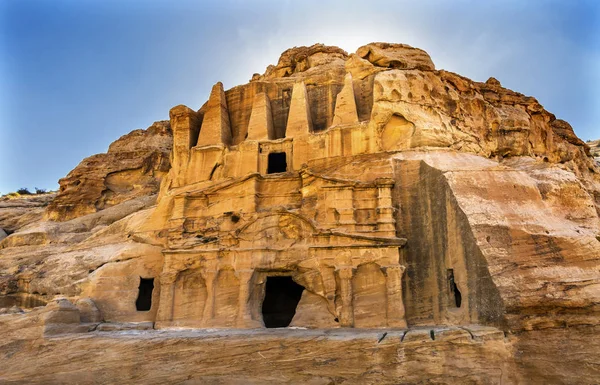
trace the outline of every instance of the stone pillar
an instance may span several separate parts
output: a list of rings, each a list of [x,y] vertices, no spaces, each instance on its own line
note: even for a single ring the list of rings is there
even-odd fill
[[[391,327],[406,328],[407,326],[405,316],[405,310],[403,302],[402,283],[402,277],[405,270],[405,267],[401,265],[393,265],[389,266],[381,267],[386,277],[387,299],[387,326]]]
[[[340,215],[339,223],[343,225],[349,225],[353,226],[356,222],[354,218],[354,206],[353,187],[346,187],[338,190],[336,194],[336,206]]]
[[[170,110],[169,114],[171,127],[173,134],[173,161],[172,165],[175,177],[174,180],[174,186],[180,186],[185,184],[185,173],[190,157],[190,149],[197,144],[194,141],[197,136],[200,127],[198,114],[193,110],[183,105],[178,105]]]
[[[336,102],[334,116],[332,125],[357,124],[359,123],[355,98],[351,73],[347,73],[344,80],[344,86],[336,98]]]
[[[343,137],[341,129],[332,129],[327,132],[327,139],[326,143],[327,149],[327,154],[329,157],[342,156],[343,154],[343,142],[342,144]]]
[[[210,326],[214,318],[215,289],[216,285],[216,281],[218,274],[218,269],[204,269],[201,273],[206,285],[207,295],[203,312],[203,324],[206,326]]]
[[[312,132],[312,120],[307,95],[305,84],[301,82],[294,84],[286,128],[285,138],[293,138],[292,151],[292,160],[291,168],[288,163],[288,169],[299,170],[314,156],[314,149],[309,141],[309,133]]]
[[[294,84],[287,123],[285,137],[295,137],[305,135],[312,131],[312,122],[308,100],[306,89],[304,82],[299,82]]]
[[[352,186],[338,186],[335,185],[331,186],[327,186],[323,189],[327,192],[327,202],[328,210],[331,211],[335,210],[336,215],[329,215],[328,218],[332,226],[337,226],[341,225],[347,228],[347,230],[353,231],[356,223],[354,216],[354,196]]]
[[[207,109],[203,119],[198,139],[197,146],[228,145],[232,145],[232,136],[231,127],[226,99],[222,83],[218,82],[213,87],[207,105]]]
[[[175,283],[178,273],[176,272],[161,273],[160,280],[160,293],[159,306],[156,318],[158,328],[162,325],[167,327],[173,320],[173,305],[174,299]]]
[[[338,276],[340,288],[340,297],[342,304],[341,303],[340,325],[343,327],[353,327],[354,325],[353,293],[352,286],[352,280],[354,272],[354,268],[350,266],[342,266],[335,269]]]
[[[251,283],[254,272],[251,268],[247,270],[237,270],[236,274],[240,283],[238,301],[238,312],[236,322],[236,327],[241,328],[260,327],[260,322],[253,322],[250,310],[249,303],[251,293],[250,288]]]
[[[378,231],[388,233],[387,235],[394,236],[396,230],[395,226],[394,211],[392,199],[392,188],[394,185],[394,180],[390,178],[380,178],[376,180],[377,187],[378,187],[377,210],[377,215]]]
[[[258,140],[277,139],[274,130],[270,101],[266,93],[263,92],[255,94],[248,127],[248,133],[247,140]]]
[[[335,298],[336,282],[333,268],[325,266],[320,266],[319,271],[322,278],[323,286],[326,298],[328,302],[333,303]]]

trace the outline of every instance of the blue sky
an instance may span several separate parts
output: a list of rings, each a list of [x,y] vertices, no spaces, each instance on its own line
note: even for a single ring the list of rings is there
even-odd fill
[[[222,81],[227,88],[246,83],[255,72],[263,73],[267,65],[276,63],[280,53],[290,47],[319,42],[339,46],[350,52],[371,41],[401,42],[425,49],[431,56],[438,69],[446,69],[479,81],[495,76],[507,87],[537,98],[549,111],[570,122],[579,136],[584,140],[600,138],[600,2],[571,0],[485,1],[327,1],[211,1],[55,0],[50,1],[2,0],[0,4],[0,194],[22,187],[55,189],[59,178],[63,177],[86,156],[106,151],[112,141],[134,129],[148,127],[153,121],[168,119],[168,111],[173,105],[184,104],[196,109],[204,103],[214,82]]]

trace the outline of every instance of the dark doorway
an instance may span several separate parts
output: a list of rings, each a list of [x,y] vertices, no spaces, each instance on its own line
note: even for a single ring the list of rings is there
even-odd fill
[[[296,312],[296,308],[301,298],[304,287],[294,282],[290,276],[269,276],[266,282],[265,296],[262,307],[263,320],[266,328],[288,327],[291,322]]]
[[[453,269],[447,269],[447,273],[449,288],[449,299],[450,305],[459,308],[461,307],[462,297],[461,293],[456,284],[455,281]]]
[[[148,279],[140,277],[140,282],[138,296],[136,302],[136,309],[139,311],[148,311],[151,309],[152,301],[152,296],[154,285],[154,278],[148,278]]]
[[[277,153],[268,153],[268,161],[267,174],[280,173],[286,172],[287,168],[286,153],[284,152]]]

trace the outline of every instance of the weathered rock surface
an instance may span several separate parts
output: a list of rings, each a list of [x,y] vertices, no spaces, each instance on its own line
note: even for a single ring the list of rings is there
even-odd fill
[[[4,355],[0,378],[6,384],[36,384],[59,383],[102,384],[118,381],[134,384],[188,383],[193,384],[220,383],[227,384],[394,384],[400,383],[481,384],[593,384],[597,379],[597,339],[588,338],[600,331],[597,326],[527,332],[506,337],[495,329],[476,327],[433,329],[415,329],[408,332],[387,330],[268,330],[206,331],[200,330],[95,332],[56,336],[38,340],[21,338],[0,342],[0,349]],[[36,366],[27,361],[36,354]],[[430,337],[433,330],[435,341]]]
[[[374,65],[379,67],[408,70],[416,69],[424,71],[436,69],[429,55],[424,51],[404,44],[382,43],[372,43],[361,47],[357,50],[356,54],[360,57],[367,60]]]
[[[0,242],[0,295],[28,294],[34,297],[17,296],[10,303],[24,304],[29,303],[36,307],[58,295],[73,297],[85,296],[86,287],[100,278],[106,285],[107,291],[93,299],[102,310],[103,297],[123,298],[129,296],[126,292],[117,290],[119,294],[109,288],[116,281],[130,279],[113,274],[103,278],[103,274],[95,271],[101,268],[110,272],[113,264],[120,266],[116,269],[131,274],[149,275],[148,269],[155,270],[160,267],[160,261],[152,262],[152,255],[160,255],[160,248],[138,243],[132,239],[132,232],[149,213],[146,209],[156,202],[156,195],[151,195],[132,199],[96,213],[62,222],[40,222],[34,223],[12,234]],[[145,248],[147,255],[143,256],[138,254],[139,247]],[[136,297],[138,289],[134,289],[130,294]],[[143,321],[146,315],[141,315]]]
[[[56,196],[56,193],[45,193],[47,194],[25,195],[15,199],[0,198],[0,226],[7,234],[12,233],[24,227],[29,224],[41,220],[45,209]]]
[[[294,47],[283,52],[276,66],[269,65],[264,75],[255,76],[252,80],[275,80],[292,76],[297,74],[316,69],[318,66],[321,71],[325,67],[337,64],[343,66],[348,54],[343,50],[337,47],[327,46],[319,43],[309,47]]]
[[[600,163],[600,139],[598,140],[590,141],[586,143],[589,146],[590,150],[590,154],[595,158],[596,162]]]
[[[46,200],[13,206],[0,201],[0,227],[14,231],[0,242],[0,331],[0,381],[8,383],[268,383],[370,383],[595,384],[600,376],[600,347],[597,337],[600,314],[600,169],[593,157],[598,155],[598,142],[581,142],[567,122],[557,119],[534,99],[504,88],[494,77],[480,83],[435,67],[427,52],[401,44],[371,43],[349,55],[339,48],[320,45],[285,50],[278,63],[245,84],[226,90],[217,82],[208,102],[198,110],[179,105],[170,110],[170,122],[157,122],[147,131],[137,130],[113,143],[107,153],[87,158],[61,182],[61,190],[41,217]]]
[[[170,166],[169,159],[172,143],[172,137],[169,122],[156,122],[146,130],[135,130],[111,144],[106,154],[98,154],[85,159],[64,178],[59,181],[60,190],[56,198],[51,202],[46,211],[45,216],[46,220],[62,221],[80,217],[134,198],[157,193],[159,188],[162,176],[168,171]]]

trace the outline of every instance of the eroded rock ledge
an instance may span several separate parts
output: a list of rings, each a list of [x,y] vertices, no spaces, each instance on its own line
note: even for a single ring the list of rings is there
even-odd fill
[[[600,347],[597,340],[589,337],[599,332],[598,326],[525,332],[515,335],[507,335],[498,329],[473,325],[458,327],[419,328],[404,330],[343,329],[329,330],[318,329],[214,330],[144,330],[144,326],[100,324],[107,326],[102,330],[86,324],[76,327],[51,322],[66,320],[55,315],[47,318],[45,339],[27,337],[28,329],[24,329],[8,341],[5,337],[0,343],[3,354],[0,378],[6,384],[28,383],[32,384],[63,383],[95,384],[119,381],[133,384],[196,383],[292,384],[300,383],[321,384],[387,384],[432,382],[446,384],[464,383],[485,384],[550,384],[573,383],[592,384],[597,374],[595,358]],[[10,316],[0,316],[0,326],[7,330],[2,323]],[[36,355],[36,365],[31,365],[31,354]],[[9,322],[9,329],[18,324],[16,319]],[[62,334],[55,326],[62,325]]]

